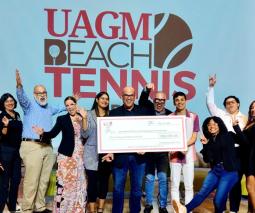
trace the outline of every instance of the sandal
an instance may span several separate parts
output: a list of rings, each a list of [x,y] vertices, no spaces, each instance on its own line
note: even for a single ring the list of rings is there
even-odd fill
[[[102,208],[97,208],[97,213],[103,213],[104,209]]]

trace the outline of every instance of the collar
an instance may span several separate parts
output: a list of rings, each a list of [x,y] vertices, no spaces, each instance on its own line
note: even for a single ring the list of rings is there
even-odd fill
[[[138,107],[138,105],[134,104],[134,106],[131,110],[127,110],[124,106],[125,105],[122,105],[122,109],[125,111],[130,111],[128,112],[136,111]]]
[[[191,112],[186,109],[186,113],[185,116],[187,117],[191,117],[190,113],[191,115]],[[175,115],[177,115],[177,111],[176,111],[172,113]]]

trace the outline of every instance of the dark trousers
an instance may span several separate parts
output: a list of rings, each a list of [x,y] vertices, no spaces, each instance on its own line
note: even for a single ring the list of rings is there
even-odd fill
[[[243,153],[243,152],[240,147],[235,147],[236,157],[237,155],[238,160],[237,164],[238,168],[238,180],[231,190],[229,194],[230,211],[236,212],[240,211],[239,210],[241,199],[241,182],[242,178],[245,173],[245,167],[247,166],[245,157],[246,153]]]
[[[240,171],[238,171],[238,180],[231,190],[229,194],[230,207],[230,211],[237,212],[239,211],[239,208],[241,200],[241,183],[242,177],[244,173]]]
[[[21,159],[19,154],[19,150],[14,148],[5,146],[1,146],[0,149],[0,161],[3,167],[4,167],[4,171],[1,173],[0,194],[0,212],[3,212],[6,202],[10,211],[15,211],[16,209],[16,205],[18,193],[18,190],[21,179]]]
[[[107,195],[108,189],[109,178],[111,174],[112,170],[111,163],[105,162],[100,162],[98,167],[98,171],[94,170],[87,170],[86,168],[86,173],[88,182],[87,189],[88,198],[88,202],[96,202],[97,197],[98,198],[101,199],[105,199]]]

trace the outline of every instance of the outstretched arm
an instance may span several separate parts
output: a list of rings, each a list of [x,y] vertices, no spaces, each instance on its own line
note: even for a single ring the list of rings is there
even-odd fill
[[[149,99],[149,95],[151,90],[154,90],[154,84],[152,83],[148,83],[144,88],[141,94],[138,102],[140,106],[149,108],[154,109],[154,105],[153,104]]]
[[[209,85],[208,92],[206,96],[206,101],[207,107],[209,111],[212,116],[216,116],[220,117],[224,114],[225,114],[224,110],[221,109],[217,107],[216,103],[215,105],[214,94],[214,87],[216,83],[216,75],[212,76],[209,76]]]
[[[52,129],[48,132],[43,132],[43,135],[42,133],[40,138],[42,139],[42,141],[46,141],[50,139],[54,138],[59,134],[62,129],[62,125],[60,121],[60,117],[58,117],[56,123]]]
[[[16,71],[16,92],[18,100],[24,112],[27,111],[28,111],[29,108],[31,103],[29,99],[25,93],[24,89],[23,88],[22,82],[19,70],[17,68]]]

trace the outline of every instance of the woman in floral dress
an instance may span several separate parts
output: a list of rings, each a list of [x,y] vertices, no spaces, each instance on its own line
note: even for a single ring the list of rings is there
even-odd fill
[[[54,199],[54,203],[53,212],[58,213],[85,213],[86,205],[86,199],[87,195],[86,186],[87,185],[85,175],[84,169],[83,154],[84,146],[83,139],[80,133],[82,126],[83,120],[86,112],[82,109],[79,110],[77,106],[76,100],[73,96],[68,96],[64,101],[68,114],[58,117],[55,125],[50,132],[44,132],[42,128],[38,127],[34,127],[34,131],[42,137],[47,139],[56,137],[62,131],[62,139],[58,151],[57,161],[58,165],[57,172],[57,193]]]

